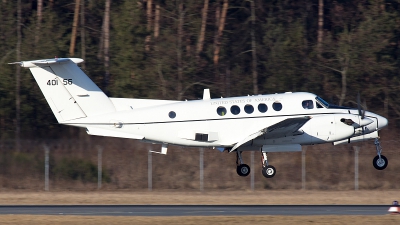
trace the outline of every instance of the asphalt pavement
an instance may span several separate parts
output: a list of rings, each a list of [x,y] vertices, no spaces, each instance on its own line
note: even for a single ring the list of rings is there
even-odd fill
[[[233,216],[256,215],[383,215],[388,214],[389,205],[0,205],[0,215],[18,214],[41,215],[77,215],[100,216],[218,216]]]

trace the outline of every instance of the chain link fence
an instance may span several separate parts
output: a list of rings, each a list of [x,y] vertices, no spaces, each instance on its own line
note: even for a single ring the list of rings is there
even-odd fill
[[[292,189],[346,190],[363,189],[395,189],[400,188],[400,155],[397,147],[400,142],[396,140],[382,140],[383,153],[389,160],[389,166],[383,171],[376,171],[372,164],[372,160],[376,153],[373,141],[337,146],[327,144],[303,147],[303,152],[283,153],[268,153],[269,164],[274,166],[277,171],[276,176],[271,179],[264,178],[261,173],[261,152],[243,152],[242,156],[245,163],[251,166],[251,174],[246,177],[241,177],[236,174],[236,154],[205,148],[205,149],[170,146],[167,155],[149,153],[150,150],[159,151],[160,145],[145,144],[134,140],[94,137],[83,140],[25,140],[20,142],[21,150],[17,153],[14,141],[0,141],[0,188],[7,189],[49,190],[79,190],[83,191],[98,190],[194,190],[204,191],[218,189],[233,190]],[[359,149],[358,158],[355,152],[355,145]],[[46,148],[48,148],[48,160],[46,160]]]

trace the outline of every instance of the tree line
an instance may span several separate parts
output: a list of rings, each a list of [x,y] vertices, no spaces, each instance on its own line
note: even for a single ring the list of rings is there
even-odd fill
[[[16,61],[60,57],[80,57],[86,61],[79,66],[110,96],[132,98],[151,98],[189,100],[201,98],[203,88],[210,88],[212,97],[221,97],[264,94],[291,91],[306,91],[315,93],[337,105],[356,106],[356,95],[360,93],[364,107],[388,117],[395,128],[400,121],[399,77],[400,55],[400,0],[305,0],[297,1],[281,0],[179,0],[175,1],[159,0],[0,0],[0,98],[0,139],[49,137],[54,138],[79,136],[77,130],[70,128],[60,128],[29,71],[6,63]]]

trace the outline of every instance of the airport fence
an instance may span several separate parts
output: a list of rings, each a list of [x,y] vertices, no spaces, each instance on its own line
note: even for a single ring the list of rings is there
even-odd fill
[[[372,160],[376,153],[373,141],[337,146],[327,144],[303,147],[303,152],[283,153],[268,153],[269,164],[274,166],[277,170],[276,176],[271,179],[264,178],[261,173],[261,154],[257,152],[243,152],[243,161],[251,167],[251,174],[246,177],[239,177],[236,173],[236,154],[224,152],[207,148],[193,148],[170,146],[167,155],[156,154],[149,151],[159,151],[162,146],[143,143],[133,140],[111,138],[91,137],[84,140],[24,140],[20,142],[21,151],[15,152],[15,141],[0,141],[0,187],[4,189],[47,190],[51,191],[68,190],[88,191],[95,190],[183,190],[204,191],[220,189],[229,190],[292,189],[346,190],[363,189],[400,189],[400,154],[396,147],[400,144],[399,140],[382,140],[383,153],[389,160],[389,166],[383,171],[376,171],[372,165]]]

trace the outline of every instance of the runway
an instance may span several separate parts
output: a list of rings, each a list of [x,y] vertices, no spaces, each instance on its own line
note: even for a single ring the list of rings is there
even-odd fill
[[[389,205],[0,205],[0,215],[18,214],[39,215],[76,215],[99,216],[234,216],[257,215],[383,215],[388,214]]]

